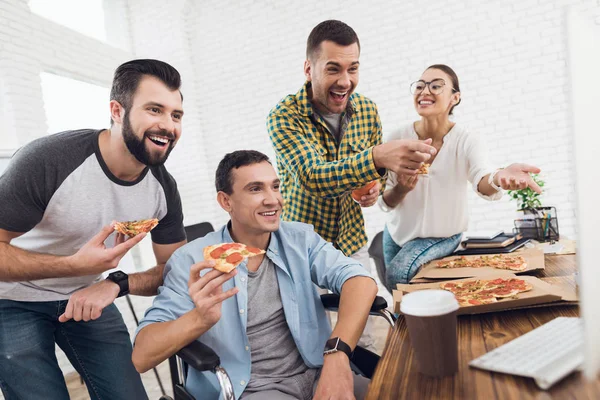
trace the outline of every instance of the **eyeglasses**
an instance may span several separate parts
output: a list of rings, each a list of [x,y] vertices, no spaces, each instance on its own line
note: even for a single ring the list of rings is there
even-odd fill
[[[412,83],[410,87],[410,92],[414,95],[419,94],[424,91],[427,86],[431,94],[436,95],[443,93],[446,82],[442,79],[435,79],[427,83],[426,81],[420,80]],[[452,88],[452,92],[457,92],[456,89]]]

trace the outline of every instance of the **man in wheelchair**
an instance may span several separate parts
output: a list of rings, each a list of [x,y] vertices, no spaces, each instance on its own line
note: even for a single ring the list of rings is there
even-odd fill
[[[217,168],[216,177],[217,201],[230,216],[230,222],[218,230],[191,242],[177,250],[168,261],[164,274],[164,283],[138,329],[133,353],[133,362],[139,372],[146,372],[195,340],[210,346],[218,355],[233,384],[236,399],[359,399],[365,396],[369,380],[352,372],[349,358],[363,330],[377,291],[376,283],[360,263],[346,256],[314,232],[311,225],[293,222],[280,222],[283,199],[279,189],[280,182],[267,156],[256,151],[237,151],[226,155]],[[250,258],[226,275],[212,268],[213,264],[203,259],[203,249],[207,246],[226,242],[237,242],[265,250],[266,254]],[[198,399],[218,399],[219,383],[213,374],[189,369],[185,388]],[[315,285],[341,295],[337,322],[333,332]]]

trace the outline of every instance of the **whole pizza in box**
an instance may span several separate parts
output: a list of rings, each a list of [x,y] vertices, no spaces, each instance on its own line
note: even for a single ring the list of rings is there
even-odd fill
[[[490,280],[479,279],[456,282],[446,282],[440,283],[440,288],[452,292],[455,296],[460,306],[469,306],[496,303],[500,298],[518,297],[518,294],[524,292],[532,290],[534,286],[522,279],[514,278],[505,279],[501,278]]]

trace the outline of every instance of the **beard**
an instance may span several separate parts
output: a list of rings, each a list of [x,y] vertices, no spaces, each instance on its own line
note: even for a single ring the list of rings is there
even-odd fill
[[[126,145],[130,153],[141,163],[148,166],[159,166],[165,163],[174,146],[174,135],[166,130],[146,130],[142,138],[138,138],[133,131],[130,121],[128,113],[125,113],[122,129],[122,134]],[[164,155],[151,152],[147,147],[145,141],[146,136],[150,136],[151,135],[160,136],[170,139],[169,143],[164,145],[168,147]]]

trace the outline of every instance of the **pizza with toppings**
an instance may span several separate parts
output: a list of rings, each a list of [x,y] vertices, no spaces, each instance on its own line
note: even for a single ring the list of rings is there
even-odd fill
[[[469,267],[473,268],[490,267],[515,271],[524,271],[527,267],[527,263],[523,257],[519,256],[503,254],[497,254],[493,255],[484,255],[476,257],[467,257],[463,256],[439,261],[435,264],[439,268],[458,268]]]
[[[496,303],[499,299],[517,296],[520,293],[532,290],[533,286],[522,279],[511,278],[507,279],[499,278],[492,280],[473,280],[458,282],[446,282],[440,283],[440,288],[452,292],[455,296],[460,306],[469,306]]]
[[[205,261],[206,260],[212,260],[216,263],[214,268],[224,273],[228,273],[237,267],[241,262],[250,257],[266,253],[265,251],[258,248],[252,247],[239,243],[222,243],[205,247],[203,251]]]
[[[116,222],[114,226],[114,230],[120,233],[128,236],[133,237],[141,233],[145,233],[149,232],[158,225],[159,221],[155,218],[156,219],[151,219],[132,221]]]
[[[423,163],[417,171],[417,174],[428,174],[429,172],[429,170],[430,164],[426,163]]]

